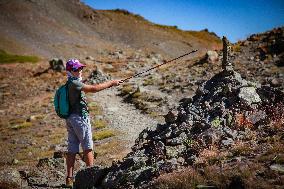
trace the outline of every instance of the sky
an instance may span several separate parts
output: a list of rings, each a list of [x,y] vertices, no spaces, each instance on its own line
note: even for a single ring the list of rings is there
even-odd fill
[[[280,26],[284,26],[284,0],[81,0],[86,4],[95,9],[101,9],[105,10],[114,9],[124,9],[139,15],[152,22],[158,24],[174,26],[178,26],[179,29],[186,30],[193,30],[198,31],[206,28],[211,32],[215,32],[220,37],[225,36],[232,42],[245,39],[251,35],[251,34],[264,32]]]

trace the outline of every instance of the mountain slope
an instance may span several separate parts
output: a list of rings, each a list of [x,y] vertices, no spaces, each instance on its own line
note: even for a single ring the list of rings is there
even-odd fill
[[[61,0],[57,1],[53,0],[49,1],[45,0],[38,1],[30,0],[17,1],[17,0],[0,1],[0,48],[15,53],[33,54],[45,57],[57,56],[68,57],[72,56],[81,57],[91,54],[96,54],[119,48],[124,49],[140,49],[152,51],[171,56],[176,56],[196,48],[206,51],[208,49],[218,49],[221,45],[219,38],[205,30],[200,32],[179,30],[175,27],[163,26],[151,23],[140,16],[128,12],[123,10],[111,10],[105,11],[93,9],[76,0]]]

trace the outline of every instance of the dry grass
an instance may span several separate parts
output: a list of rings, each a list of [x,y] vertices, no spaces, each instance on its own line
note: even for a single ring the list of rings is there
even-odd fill
[[[93,121],[92,124],[93,125],[95,129],[102,129],[106,127],[108,125],[106,121],[105,120],[97,119]]]
[[[213,146],[209,148],[211,149],[205,149],[202,151],[200,153],[196,162],[194,163],[197,165],[211,165],[223,163],[221,162],[226,159],[228,155],[228,152],[222,151],[221,151],[215,146]]]
[[[203,186],[213,186],[216,188],[230,188],[234,187],[245,188],[280,188],[284,185],[283,174],[272,170],[267,165],[272,163],[279,164],[284,164],[284,145],[281,131],[279,134],[265,141],[265,145],[253,145],[249,143],[238,142],[230,149],[225,151],[221,151],[216,147],[212,147],[209,149],[205,149],[201,151],[194,165],[181,171],[162,175],[155,181],[154,188],[170,189],[179,188],[199,188]],[[246,156],[250,157],[254,154],[259,154],[254,158],[245,158]],[[231,159],[235,157],[243,157],[238,160]]]
[[[204,168],[199,169],[195,168],[188,168],[180,172],[176,172],[169,174],[163,175],[156,180],[154,188],[165,189],[173,189],[177,188],[181,189],[194,188],[200,188],[202,186],[212,187],[224,189],[233,187],[246,188],[270,188],[271,184],[260,177],[256,177],[256,173],[263,172],[265,168],[259,164],[250,163],[246,163],[240,164],[236,163],[222,167],[223,166],[207,166]],[[279,185],[284,182],[279,181]]]
[[[89,110],[91,114],[98,115],[102,115],[102,109],[97,103],[93,102],[92,102],[88,104]]]
[[[229,150],[231,151],[233,156],[247,156],[251,154],[253,152],[254,148],[248,144],[241,142],[236,142],[236,144],[232,146],[233,147]]]
[[[218,38],[209,33],[210,32],[204,31],[187,31],[187,33],[201,40],[208,42],[215,42],[217,44],[221,44],[221,40]]]
[[[232,46],[232,50],[235,52],[240,52],[241,50],[241,43],[237,43]]]
[[[16,130],[25,128],[30,127],[33,125],[32,122],[29,122],[25,121],[25,122],[15,125],[14,125],[9,128]]]
[[[186,189],[195,188],[198,184],[203,183],[205,182],[203,178],[198,174],[197,174],[195,170],[191,168],[187,169],[185,169],[180,171],[169,174],[166,174],[161,176],[156,180],[153,188],[158,189]]]
[[[115,136],[115,132],[112,130],[100,130],[102,131],[97,131],[94,133],[93,140],[95,141],[100,140],[114,136]]]
[[[125,144],[121,141],[115,140],[117,139],[113,139],[108,142],[95,146],[95,150],[97,153],[97,157],[95,163],[101,165],[109,166],[111,165],[113,161],[122,160],[123,156],[124,158],[128,152],[124,147]]]
[[[154,85],[155,81],[154,82],[154,78],[150,77],[150,78],[145,79],[143,83],[144,86],[150,85]]]

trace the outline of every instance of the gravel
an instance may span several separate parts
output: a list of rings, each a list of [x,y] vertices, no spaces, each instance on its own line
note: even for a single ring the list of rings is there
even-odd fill
[[[148,127],[155,127],[158,122],[152,118],[147,115],[142,113],[133,106],[133,105],[122,102],[122,98],[116,95],[120,92],[115,88],[111,88],[98,92],[93,95],[94,101],[98,103],[103,109],[103,118],[109,121],[109,128],[117,130],[123,133],[117,136],[119,140],[126,141],[127,147],[131,147],[134,143],[136,138],[138,138],[139,133],[143,130]]]

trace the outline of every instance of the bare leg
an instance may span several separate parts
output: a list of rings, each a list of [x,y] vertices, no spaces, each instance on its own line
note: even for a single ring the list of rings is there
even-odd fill
[[[84,153],[84,160],[86,164],[87,167],[89,167],[93,166],[94,162],[94,157],[92,149],[87,149],[89,150],[85,150]]]
[[[67,163],[67,176],[69,177],[73,177],[74,166],[75,162],[75,158],[76,154],[70,153],[68,153],[67,156],[66,165]]]

